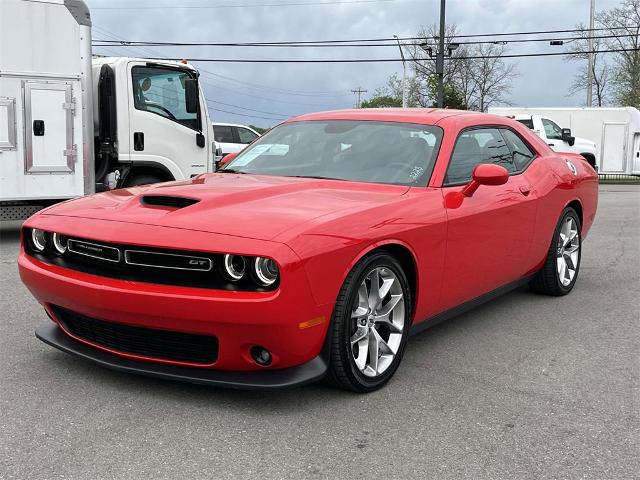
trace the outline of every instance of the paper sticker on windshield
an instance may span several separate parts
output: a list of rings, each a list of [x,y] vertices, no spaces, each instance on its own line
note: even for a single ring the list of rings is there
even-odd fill
[[[263,144],[254,146],[252,149],[236,158],[233,162],[233,166],[245,166],[261,155],[268,152],[269,155],[282,156],[288,152],[290,146],[279,144]]]
[[[409,177],[414,181],[418,179],[424,172],[424,168],[419,166],[414,166],[409,174]]]

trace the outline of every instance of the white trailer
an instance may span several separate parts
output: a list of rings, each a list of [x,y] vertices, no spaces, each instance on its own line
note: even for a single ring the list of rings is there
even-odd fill
[[[91,58],[91,22],[89,10],[82,0],[0,0],[0,219],[19,219],[48,204],[106,189],[169,180],[185,179],[212,169],[214,157],[213,132],[204,97],[198,83],[198,71],[188,64],[131,58]]]
[[[572,133],[595,141],[597,146],[596,159],[599,173],[610,174],[640,175],[640,111],[632,107],[610,108],[606,107],[594,108],[525,108],[510,107],[491,109],[491,112],[503,115],[539,115],[551,118],[563,127],[571,129]]]

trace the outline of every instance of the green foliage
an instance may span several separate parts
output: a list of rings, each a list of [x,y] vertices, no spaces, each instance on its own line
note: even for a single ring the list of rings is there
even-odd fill
[[[443,89],[443,102],[445,108],[466,110],[467,108],[465,103],[464,96],[452,83],[446,82],[445,81]],[[429,98],[434,99],[433,102],[432,107],[437,107],[437,89],[438,81],[436,75],[431,75],[427,81],[427,90]]]
[[[398,107],[402,107],[402,98],[395,98],[391,96],[387,95],[383,95],[379,96],[375,96],[368,100],[362,101],[361,108],[381,108]]]
[[[267,129],[259,127],[252,125],[248,125],[249,127],[257,132],[262,135]]]

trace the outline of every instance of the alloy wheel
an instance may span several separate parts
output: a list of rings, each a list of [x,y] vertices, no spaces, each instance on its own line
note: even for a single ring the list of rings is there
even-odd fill
[[[381,266],[373,269],[366,275],[359,288],[351,313],[351,333],[350,342],[353,359],[358,370],[367,377],[375,377],[387,370],[392,363],[400,348],[405,326],[405,307],[403,290],[399,279],[391,269]]]
[[[558,278],[562,285],[566,287],[569,286],[575,277],[578,265],[580,250],[580,237],[577,224],[574,218],[570,216],[565,219],[559,234],[557,249],[557,270]]]

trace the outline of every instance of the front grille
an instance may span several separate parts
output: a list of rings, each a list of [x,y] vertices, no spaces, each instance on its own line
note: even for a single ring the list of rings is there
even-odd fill
[[[231,281],[224,271],[223,254],[217,253],[156,248],[106,242],[91,239],[74,237],[68,239],[67,252],[62,255],[56,253],[49,241],[47,248],[42,252],[35,251],[29,242],[25,242],[25,251],[36,258],[50,264],[99,276],[114,278],[121,280],[190,287],[243,291],[271,291],[278,287],[278,282],[268,287],[262,287],[253,280],[250,274],[238,281]],[[30,234],[28,228],[25,232],[25,239]]]
[[[213,363],[217,360],[218,350],[218,339],[214,336],[187,333],[139,327],[103,321],[86,316],[58,306],[52,306],[52,310],[64,329],[73,335],[96,345],[108,348],[119,352],[137,355],[155,359],[176,361],[195,364],[208,365]]]

